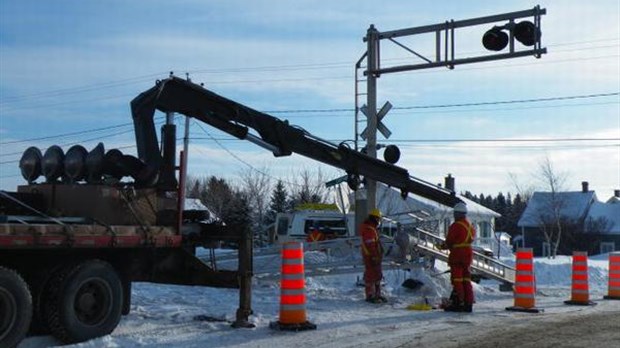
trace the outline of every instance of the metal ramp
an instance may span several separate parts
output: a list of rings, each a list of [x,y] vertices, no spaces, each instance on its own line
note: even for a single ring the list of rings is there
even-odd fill
[[[364,268],[361,258],[360,237],[351,237],[304,244],[304,254],[305,272],[307,276],[333,275],[362,272]],[[419,229],[408,232],[410,240],[409,248],[404,254],[392,251],[401,250],[393,238],[382,236],[382,240],[386,254],[383,265],[383,270],[398,269],[409,269],[420,266],[419,256],[425,256],[447,262],[449,252],[437,249],[435,245],[442,243],[444,239],[432,233]],[[514,285],[515,269],[496,259],[474,252],[474,259],[472,265],[472,273],[481,277],[501,281],[505,287]],[[281,263],[280,253],[281,249],[280,244],[267,247],[255,249],[253,253],[253,268],[255,277],[261,279],[279,279]],[[203,261],[211,264],[214,269],[235,269],[237,261],[237,253],[232,250],[222,253],[214,253],[200,257]]]
[[[514,286],[515,278],[515,269],[503,263],[499,260],[489,257],[478,252],[474,251],[472,266],[472,273],[485,278],[497,280],[507,285]],[[422,255],[434,257],[445,262],[448,261],[449,252],[445,250],[440,250],[435,246],[444,242],[443,238],[427,231],[417,228],[413,232],[409,232],[409,236],[414,240],[410,245]]]

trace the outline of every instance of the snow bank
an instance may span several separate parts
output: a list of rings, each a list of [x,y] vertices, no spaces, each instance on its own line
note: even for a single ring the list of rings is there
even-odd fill
[[[565,315],[589,315],[596,311],[620,311],[620,301],[601,301],[594,307],[567,306],[562,302],[570,298],[571,257],[561,256],[554,259],[535,258],[537,286],[536,305],[545,311],[536,315],[504,311],[513,304],[512,292],[500,292],[496,281],[485,280],[474,286],[476,301],[473,314],[448,313],[441,311],[413,311],[405,309],[411,304],[436,301],[450,292],[449,274],[439,274],[447,269],[446,265],[438,261],[434,269],[414,268],[409,271],[396,270],[386,271],[384,275],[384,290],[391,302],[382,306],[364,302],[363,287],[357,285],[362,273],[308,277],[306,285],[308,319],[319,326],[317,332],[282,332],[269,329],[269,323],[279,318],[279,281],[254,280],[252,296],[254,314],[249,318],[257,327],[253,329],[232,329],[230,325],[238,305],[238,290],[142,283],[134,283],[131,313],[123,318],[117,329],[110,335],[72,346],[77,347],[267,347],[358,347],[363,345],[377,347],[407,346],[419,339],[433,342],[431,337],[445,337],[445,330],[458,334],[469,335],[473,326],[479,331],[505,321],[510,323],[528,318],[554,318]],[[603,255],[589,259],[589,267],[591,299],[599,300],[606,292],[608,260]],[[34,348],[54,346],[58,343],[49,336],[27,338],[18,348]],[[400,285],[410,276],[425,284],[414,291]],[[194,319],[198,315],[206,316],[208,320],[199,321]]]

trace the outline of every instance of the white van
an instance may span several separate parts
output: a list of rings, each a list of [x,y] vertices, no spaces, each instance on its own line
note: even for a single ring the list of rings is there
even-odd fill
[[[317,227],[321,232],[328,233],[332,233],[335,238],[351,237],[356,235],[355,230],[355,219],[353,213],[345,214],[337,211],[325,210],[302,210],[290,213],[278,213],[276,217],[275,230],[275,242],[280,243],[293,240],[296,241],[306,241],[307,235],[311,232],[313,227]]]

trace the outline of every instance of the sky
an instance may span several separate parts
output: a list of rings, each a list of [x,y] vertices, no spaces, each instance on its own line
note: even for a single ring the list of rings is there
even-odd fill
[[[129,101],[171,73],[190,78],[217,93],[251,107],[290,121],[319,137],[337,143],[354,139],[355,64],[367,49],[362,39],[371,23],[381,32],[534,8],[538,4],[548,12],[542,18],[542,45],[549,51],[539,59],[527,57],[457,66],[454,70],[438,68],[382,75],[378,80],[378,105],[388,101],[395,106],[383,121],[393,134],[388,140],[379,135],[379,144],[397,144],[403,153],[398,163],[412,175],[437,184],[449,173],[456,178],[456,190],[488,194],[517,191],[517,186],[535,186],[539,164],[549,158],[557,172],[566,176],[566,190],[579,190],[583,180],[605,201],[620,184],[620,6],[617,0],[575,1],[443,1],[391,1],[378,5],[376,1],[207,1],[189,0],[173,1],[65,1],[3,0],[0,4],[0,189],[11,190],[24,182],[19,173],[18,160],[29,145],[44,149],[57,143],[65,150],[78,143],[90,150],[101,140],[107,149],[118,148],[129,154],[135,153]],[[249,169],[291,182],[300,171],[321,169],[330,179],[344,173],[299,156],[279,158],[253,144],[237,140],[206,125],[191,122],[189,175],[234,177]],[[479,42],[488,25],[457,31],[456,57],[488,54]],[[381,44],[382,66],[422,62],[416,56],[385,40]],[[433,56],[432,38],[420,35],[398,40],[421,55]],[[182,130],[182,116],[175,120]]]
[[[480,284],[473,283],[476,300],[473,313],[448,313],[440,310],[424,311],[405,309],[410,305],[435,304],[450,292],[449,274],[436,275],[445,270],[446,265],[441,262],[425,272],[415,266],[412,271],[392,270],[384,272],[383,292],[389,299],[389,304],[379,305],[363,302],[363,287],[355,285],[362,273],[357,272],[345,274],[306,277],[305,286],[307,319],[317,326],[317,330],[290,332],[269,329],[269,323],[278,320],[280,287],[278,280],[255,277],[252,288],[252,314],[248,320],[257,326],[252,329],[234,329],[230,327],[238,305],[238,290],[142,283],[133,283],[131,313],[122,318],[118,327],[109,335],[71,346],[76,347],[292,347],[448,347],[463,346],[486,347],[512,346],[517,338],[520,346],[531,347],[549,346],[612,347],[619,337],[616,318],[620,309],[620,301],[601,300],[607,293],[608,274],[608,253],[588,258],[588,281],[589,299],[598,304],[594,306],[571,306],[563,303],[571,297],[571,256],[559,256],[555,259],[534,258],[534,267],[536,283],[535,307],[540,313],[527,313],[504,310],[514,304],[513,292],[500,292],[498,281],[482,280]],[[33,336],[25,339],[18,348],[34,348],[56,346],[60,344],[50,336]],[[323,253],[315,251],[304,253],[306,269],[314,264],[310,260],[326,259]],[[413,290],[400,286],[409,277],[422,282],[422,287]],[[192,319],[199,315],[211,317],[212,321],[199,321]],[[504,259],[505,263],[514,264],[514,257]],[[269,256],[274,264],[279,264],[279,258]],[[566,327],[573,327],[573,334],[566,333]],[[263,270],[257,270],[257,276],[265,275]]]

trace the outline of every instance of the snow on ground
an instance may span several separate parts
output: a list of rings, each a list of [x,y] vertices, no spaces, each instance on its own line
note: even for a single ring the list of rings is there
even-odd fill
[[[606,301],[601,299],[607,292],[607,254],[589,258],[590,298],[598,302],[597,306],[569,306],[562,302],[570,298],[571,274],[571,257],[561,255],[555,259],[535,259],[537,285],[536,306],[544,311],[537,314],[506,311],[504,307],[513,306],[513,292],[500,292],[497,282],[484,280],[475,286],[476,303],[473,314],[444,312],[439,310],[425,311],[406,310],[407,305],[426,302],[435,303],[450,293],[448,274],[436,275],[446,269],[445,264],[438,262],[437,268],[429,272],[417,268],[411,271],[414,278],[426,284],[415,291],[400,286],[411,274],[403,270],[385,271],[385,291],[390,300],[389,304],[377,305],[363,301],[363,288],[356,284],[361,273],[306,278],[307,308],[308,319],[319,327],[316,331],[288,332],[269,329],[269,323],[278,320],[279,302],[279,286],[277,281],[254,280],[252,304],[254,314],[249,318],[257,327],[252,329],[234,329],[229,327],[238,306],[238,290],[137,283],[133,285],[132,311],[111,335],[71,346],[76,347],[347,347],[359,347],[458,346],[457,342],[463,337],[471,337],[473,331],[480,334],[500,332],[507,327],[519,327],[529,322],[538,323],[576,316],[586,317],[597,314],[620,313],[620,301]],[[59,344],[50,336],[28,337],[18,348],[29,348],[53,346]],[[207,315],[210,321],[193,320],[196,315]]]

